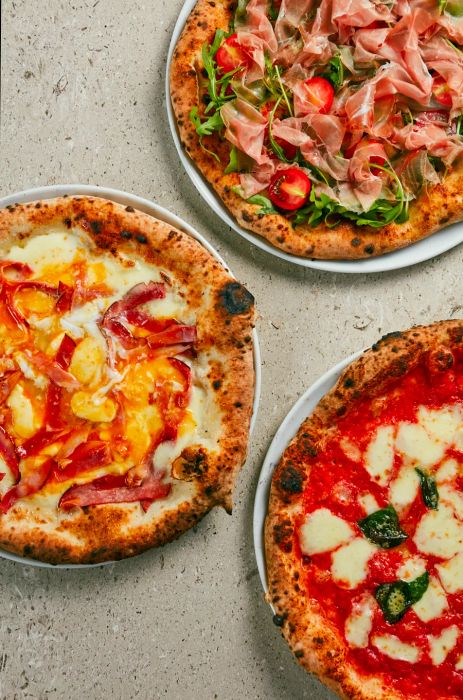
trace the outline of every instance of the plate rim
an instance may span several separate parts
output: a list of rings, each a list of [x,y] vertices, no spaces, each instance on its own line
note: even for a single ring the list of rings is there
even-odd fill
[[[258,235],[241,227],[230,214],[202,174],[183,149],[177,127],[170,96],[170,68],[175,47],[188,17],[198,0],[185,0],[174,26],[169,44],[166,63],[165,88],[166,111],[171,134],[180,160],[190,180],[202,198],[220,219],[235,232],[268,254],[296,265],[321,271],[350,274],[371,274],[391,271],[410,267],[427,261],[449,251],[463,242],[463,222],[456,223],[403,248],[375,257],[356,260],[321,260],[305,258],[287,253],[277,248]]]
[[[131,205],[141,211],[175,226],[200,242],[223,266],[228,272],[234,276],[230,268],[212,244],[190,224],[176,214],[152,200],[115,188],[96,185],[81,184],[77,183],[39,186],[19,191],[0,197],[0,209],[15,203],[25,203],[35,201],[39,199],[53,199],[64,195],[75,196],[90,196],[105,198],[117,203]],[[22,564],[39,568],[46,568],[66,570],[86,569],[99,567],[117,563],[124,560],[111,561],[94,564],[52,564],[35,559],[31,559],[0,549],[0,559],[10,560]],[[249,434],[250,440],[254,430],[258,415],[261,395],[262,377],[261,355],[257,329],[252,328],[255,381],[253,403],[253,410],[250,423]]]
[[[303,421],[310,416],[318,403],[336,383],[343,370],[367,350],[364,348],[353,353],[341,360],[326,371],[307,388],[291,407],[281,422],[272,439],[262,463],[254,498],[253,515],[252,523],[254,550],[260,581],[265,593],[268,594],[268,585],[266,569],[264,530],[273,472],[286,448],[297,432]]]

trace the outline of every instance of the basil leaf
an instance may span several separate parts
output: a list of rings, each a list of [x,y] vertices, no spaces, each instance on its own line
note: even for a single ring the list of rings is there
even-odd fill
[[[398,546],[408,539],[408,536],[400,527],[398,516],[392,505],[388,505],[387,507],[374,512],[357,523],[364,534],[370,541],[386,549]]]
[[[400,621],[410,607],[421,599],[428,587],[429,583],[429,575],[426,571],[424,574],[409,583],[402,580],[380,585],[376,591],[375,596],[387,622],[391,624],[394,624]]]
[[[424,503],[430,509],[437,510],[439,501],[439,494],[435,479],[427,473],[419,468],[415,468],[420,480],[421,491]]]
[[[263,214],[278,213],[277,209],[273,205],[270,199],[260,194],[256,194],[247,199],[246,201],[252,204],[259,205],[262,207],[256,214]]]

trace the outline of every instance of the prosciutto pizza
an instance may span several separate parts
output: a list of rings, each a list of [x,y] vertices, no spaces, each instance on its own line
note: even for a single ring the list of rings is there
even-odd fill
[[[252,349],[253,297],[194,238],[132,208],[97,198],[67,197],[12,206],[0,211],[0,548],[52,563],[93,563],[130,556],[175,538],[218,504],[231,511],[233,483],[246,455],[254,382]]]
[[[463,10],[460,0],[313,0],[198,0],[176,47],[171,68],[171,97],[183,146],[242,227],[255,232],[288,253],[311,258],[365,258],[403,247],[463,218]]]
[[[456,700],[463,697],[463,321],[449,321],[387,335],[346,369],[335,386],[320,402],[289,445],[274,473],[265,533],[269,589],[268,598],[275,611],[275,620],[299,662],[344,698],[359,700]]]

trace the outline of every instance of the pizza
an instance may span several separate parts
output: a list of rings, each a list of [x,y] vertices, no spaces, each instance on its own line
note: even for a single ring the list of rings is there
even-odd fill
[[[463,10],[459,0],[309,0],[198,0],[174,50],[170,78],[172,103],[183,147],[241,227],[257,234],[288,253],[308,258],[343,259],[366,258],[404,247],[463,217]]]
[[[216,504],[231,510],[234,481],[246,455],[254,386],[253,347],[253,297],[197,240],[173,227],[135,209],[96,197],[67,197],[8,206],[0,211],[0,548],[51,563],[94,563],[127,557],[171,540],[193,525]]]
[[[463,697],[463,321],[446,321],[387,335],[347,367],[335,385],[318,404],[287,447],[273,475],[265,533],[269,600],[275,612],[275,620],[299,662],[344,698],[359,700],[456,700]]]

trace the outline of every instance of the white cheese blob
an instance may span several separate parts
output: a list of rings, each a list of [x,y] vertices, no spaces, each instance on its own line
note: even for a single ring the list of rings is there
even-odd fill
[[[437,511],[433,510],[428,512],[423,516],[418,524],[414,537],[414,542],[421,553],[436,556],[445,559],[449,559],[459,552],[463,550],[463,526],[454,515],[452,509],[442,503]]]
[[[453,481],[457,476],[459,471],[458,462],[454,459],[448,459],[443,462],[435,474],[435,479],[437,484],[441,484],[447,482]]]
[[[463,654],[459,656],[457,661],[455,665],[455,669],[458,670],[463,670]]]
[[[426,562],[422,558],[413,556],[406,560],[397,570],[396,574],[397,578],[407,582],[409,582],[417,578],[426,572]]]
[[[415,423],[402,422],[399,425],[397,433],[396,444],[397,450],[409,461],[416,465],[424,467],[428,467],[440,461],[444,455],[446,447],[444,443],[435,436],[430,436],[423,426]]]
[[[442,664],[455,646],[459,636],[459,631],[458,626],[454,625],[444,630],[443,630],[441,634],[437,636],[428,636],[431,660],[435,666]]]
[[[354,537],[354,532],[350,525],[342,519],[334,515],[331,511],[326,508],[321,508],[307,515],[305,521],[300,529],[300,543],[302,551],[306,554],[310,555],[327,552],[332,550],[347,542]]]
[[[457,554],[447,562],[436,565],[436,569],[443,585],[446,591],[451,594],[460,593],[463,589],[463,551],[462,553]]]
[[[400,470],[397,478],[390,484],[390,502],[398,512],[402,511],[412,504],[418,494],[420,486],[419,477],[414,467],[403,465]]]
[[[418,411],[418,421],[426,430],[431,436],[449,445],[453,443],[457,432],[462,426],[462,414],[459,406],[454,405],[435,410],[431,410],[421,405]]]
[[[422,622],[428,622],[441,616],[444,611],[448,608],[448,603],[446,595],[439,581],[436,577],[432,576],[430,578],[428,587],[420,600],[411,607]]]
[[[360,494],[357,499],[359,504],[363,509],[366,515],[370,515],[371,513],[375,512],[380,509],[380,507],[375,498],[372,494],[368,493]]]
[[[382,486],[387,485],[391,476],[394,462],[394,426],[383,426],[378,429],[373,439],[369,444],[365,454],[365,467],[372,479]]]
[[[347,641],[353,646],[357,648],[366,648],[368,645],[369,637],[373,623],[373,617],[376,605],[374,598],[370,594],[366,594],[357,601],[353,600],[352,610],[349,616],[346,620],[345,627],[345,636]]]
[[[405,661],[411,663],[416,663],[419,659],[421,654],[419,649],[413,645],[401,641],[397,636],[389,634],[383,635],[375,635],[372,639],[372,644],[383,654],[393,659]]]
[[[363,538],[356,538],[351,542],[337,550],[332,556],[332,563],[331,570],[333,578],[340,586],[351,589],[355,588],[368,576],[368,562],[378,548],[367,540]]]

